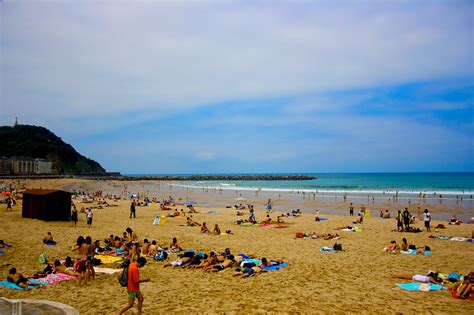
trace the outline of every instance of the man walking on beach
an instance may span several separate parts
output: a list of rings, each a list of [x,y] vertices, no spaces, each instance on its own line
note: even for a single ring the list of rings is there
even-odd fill
[[[136,205],[135,200],[133,200],[130,207],[130,218],[132,218],[132,214],[135,219],[136,217]]]
[[[130,263],[128,270],[127,290],[128,294],[128,303],[123,307],[119,313],[119,315],[122,314],[134,306],[135,297],[138,301],[138,314],[142,314],[142,310],[143,300],[144,300],[143,295],[140,291],[139,284],[143,282],[147,282],[151,280],[148,278],[140,280],[139,269],[137,268],[141,268],[147,263],[145,257],[141,257],[135,262]]]

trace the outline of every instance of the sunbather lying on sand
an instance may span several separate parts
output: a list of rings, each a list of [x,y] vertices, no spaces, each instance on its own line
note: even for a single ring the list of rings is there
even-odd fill
[[[261,273],[263,271],[262,268],[258,267],[259,266],[255,266],[253,267],[249,267],[241,269],[242,268],[237,268],[236,271],[233,276],[234,277],[240,276],[241,278],[245,278],[251,276]]]
[[[400,246],[395,242],[397,241],[392,240],[389,245],[386,246],[383,250],[386,252],[396,253],[400,253]]]
[[[11,268],[9,272],[9,276],[7,277],[7,281],[13,283],[26,290],[29,290],[28,286],[32,286],[39,287],[40,285],[41,284],[31,282],[25,277],[20,273],[18,273],[16,268]]]
[[[178,259],[177,259],[170,263],[165,264],[163,267],[170,267],[170,266],[174,268],[182,266],[182,265],[187,263],[192,259],[189,257],[183,257]]]
[[[234,257],[235,256],[231,255],[222,262],[222,263],[207,267],[207,268],[203,269],[210,272],[218,272],[223,270],[232,266],[234,262]]]
[[[443,281],[438,277],[438,273],[434,272],[430,272],[427,276],[419,275],[399,274],[392,274],[391,277],[393,278],[397,278],[410,280],[425,283],[439,283]]]
[[[54,263],[54,272],[68,274],[68,275],[77,276],[77,275],[74,271],[73,267],[68,267],[67,268],[66,263],[62,263],[58,260],[55,260]]]

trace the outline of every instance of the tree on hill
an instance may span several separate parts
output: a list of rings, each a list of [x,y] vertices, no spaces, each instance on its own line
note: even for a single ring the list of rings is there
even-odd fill
[[[0,147],[0,156],[10,157],[17,156],[36,158],[45,158],[52,162],[53,169],[62,174],[100,173],[106,171],[99,163],[80,154],[70,145],[66,143],[59,137],[47,129],[43,127],[27,125],[17,125],[13,127],[5,126],[0,126],[0,137],[2,144]]]

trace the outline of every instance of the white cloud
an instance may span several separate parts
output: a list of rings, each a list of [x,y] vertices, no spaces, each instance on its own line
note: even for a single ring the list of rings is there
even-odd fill
[[[157,117],[207,104],[228,100],[273,97],[305,93],[472,74],[472,4],[431,2],[416,4],[409,3],[351,2],[335,5],[320,2],[264,3],[259,4],[206,2],[91,2],[7,2],[0,3],[2,18],[2,64],[3,72],[2,123],[10,123],[15,111],[26,122],[58,124],[73,117],[79,123],[63,126],[66,132],[88,124],[89,116],[104,119],[132,111],[144,112]],[[102,125],[92,121],[90,129],[119,127],[127,119],[110,119]]]

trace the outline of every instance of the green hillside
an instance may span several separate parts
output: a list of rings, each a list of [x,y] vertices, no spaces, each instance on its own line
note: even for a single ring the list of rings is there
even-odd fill
[[[105,172],[104,168],[97,162],[84,156],[79,153],[70,145],[64,142],[52,132],[43,127],[27,125],[18,125],[14,127],[4,126],[0,126],[0,137],[1,141],[0,150],[0,157],[5,156],[5,157],[20,156],[36,158],[44,158],[50,160],[53,164],[53,169],[60,174],[73,174],[96,173]]]

